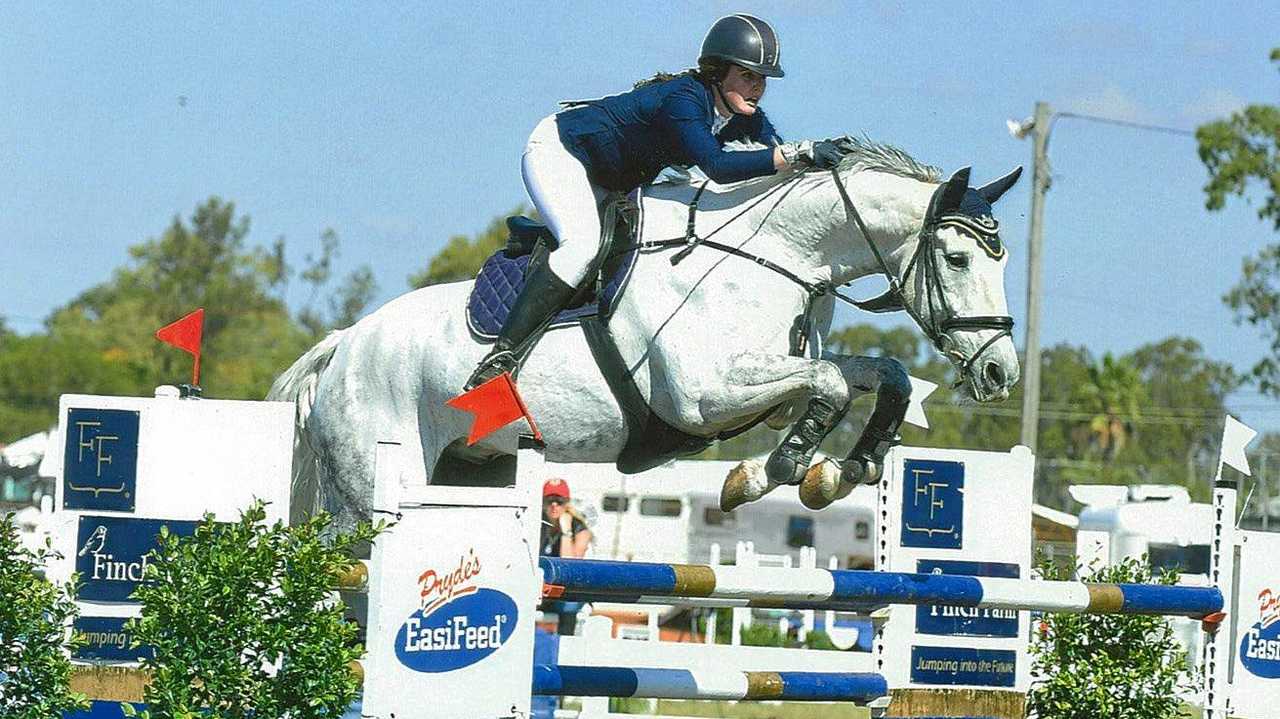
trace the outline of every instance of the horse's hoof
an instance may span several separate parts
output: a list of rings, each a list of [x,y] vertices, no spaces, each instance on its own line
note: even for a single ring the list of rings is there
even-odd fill
[[[867,461],[860,461],[848,458],[843,464],[840,474],[840,482],[851,487],[863,484],[874,485],[879,483],[883,469],[878,463]]]
[[[821,462],[809,468],[800,485],[799,492],[799,498],[805,507],[812,510],[819,510],[825,508],[840,497],[841,484],[840,479],[841,472],[832,462]]]
[[[721,512],[730,512],[742,505],[758,499],[768,492],[770,487],[758,460],[746,460],[741,462],[729,472],[722,486],[719,503]]]

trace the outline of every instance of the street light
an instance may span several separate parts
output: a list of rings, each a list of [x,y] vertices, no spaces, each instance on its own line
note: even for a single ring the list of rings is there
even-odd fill
[[[1041,289],[1041,255],[1044,197],[1051,184],[1047,147],[1053,124],[1056,119],[1065,117],[1140,130],[1195,137],[1193,131],[1165,126],[1073,112],[1054,112],[1047,102],[1037,102],[1032,116],[1020,121],[1010,119],[1005,122],[1010,134],[1014,139],[1023,140],[1029,135],[1033,138],[1033,186],[1028,248],[1027,315],[1026,322],[1024,387],[1021,434],[1021,443],[1035,452],[1037,447],[1040,382],[1039,320]]]
[[[1029,134],[1033,137],[1033,186],[1028,248],[1027,315],[1026,319],[1023,399],[1021,431],[1021,443],[1034,453],[1037,447],[1040,383],[1040,357],[1039,330],[1042,232],[1044,195],[1049,186],[1049,170],[1047,156],[1047,145],[1054,115],[1048,103],[1036,102],[1034,115],[1022,121],[1006,120],[1011,137],[1021,140]]]

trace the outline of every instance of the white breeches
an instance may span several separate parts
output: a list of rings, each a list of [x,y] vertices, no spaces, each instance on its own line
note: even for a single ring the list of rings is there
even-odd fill
[[[592,184],[582,163],[565,148],[560,140],[554,114],[542,120],[531,134],[522,157],[522,174],[527,192],[533,204],[559,243],[558,249],[549,255],[549,266],[553,273],[567,284],[577,286],[583,280],[589,265],[600,250],[601,222],[599,208],[607,192]]]

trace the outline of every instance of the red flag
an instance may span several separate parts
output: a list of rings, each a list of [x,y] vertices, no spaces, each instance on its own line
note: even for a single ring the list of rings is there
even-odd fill
[[[174,346],[194,356],[193,377],[192,384],[198,386],[199,381],[200,358],[204,311],[202,307],[178,320],[156,331],[155,336],[158,340]]]
[[[475,416],[467,441],[468,447],[523,416],[528,422],[535,438],[541,441],[542,437],[533,419],[524,404],[509,373],[504,373],[482,384],[473,389],[447,401],[448,406],[471,413]]]

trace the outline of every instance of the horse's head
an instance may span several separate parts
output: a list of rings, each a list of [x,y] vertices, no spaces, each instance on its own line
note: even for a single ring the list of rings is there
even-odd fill
[[[1013,322],[1008,313],[1003,273],[1008,257],[998,233],[998,223],[992,215],[992,205],[1019,179],[1021,167],[980,188],[968,187],[969,169],[964,167],[936,188],[930,201],[913,252],[900,275],[902,297],[896,298],[892,290],[876,303],[876,311],[906,310],[938,349],[954,363],[971,398],[982,402],[1004,399],[1019,378],[1019,364],[1011,336]]]

